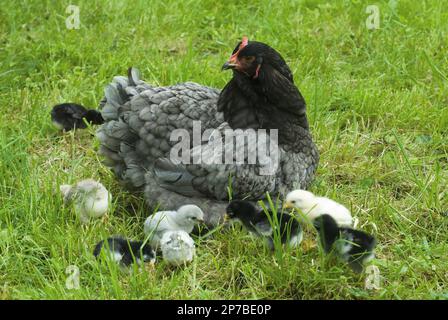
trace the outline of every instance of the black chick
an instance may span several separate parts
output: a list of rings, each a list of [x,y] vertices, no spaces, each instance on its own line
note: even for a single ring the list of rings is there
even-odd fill
[[[364,265],[374,257],[374,249],[376,245],[376,239],[372,236],[362,231],[346,227],[338,227],[337,222],[329,215],[325,214],[315,219],[313,223],[319,234],[320,242],[325,252],[328,253],[333,250],[340,259],[348,263],[352,270],[357,273],[362,273]]]
[[[234,200],[227,206],[226,213],[226,219],[239,220],[248,231],[266,239],[271,250],[274,250],[274,232],[278,230],[273,229],[264,210],[258,208],[251,202],[243,200]],[[276,214],[278,221],[277,229],[279,228],[281,240],[282,244],[288,243],[289,247],[298,247],[303,239],[303,232],[300,224],[293,216],[287,213],[282,213],[280,208],[278,209]],[[269,210],[269,215],[273,220],[274,215],[273,211]]]
[[[118,237],[112,237],[105,240],[100,241],[95,247],[93,253],[96,258],[98,258],[103,248],[109,251],[110,257],[116,262],[120,265],[124,266],[128,266],[135,261],[139,264],[142,262],[147,262],[154,263],[156,258],[155,252],[148,243],[142,247],[143,243],[142,241],[130,241],[126,239]]]
[[[89,110],[78,104],[72,103],[65,103],[54,106],[51,112],[51,118],[54,125],[60,129],[65,131],[69,131],[75,129],[83,129],[87,127],[83,119],[86,119],[87,122],[91,124],[103,124],[104,120],[101,115],[101,113],[95,110],[91,109]]]

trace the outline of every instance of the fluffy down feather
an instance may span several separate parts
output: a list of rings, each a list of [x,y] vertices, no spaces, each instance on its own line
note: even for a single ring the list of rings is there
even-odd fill
[[[304,190],[294,190],[287,194],[285,201],[285,208],[296,208],[301,210],[312,221],[325,214],[330,215],[336,222],[340,226],[349,227],[353,225],[353,220],[350,211],[344,206],[331,199],[324,197],[319,197],[308,191]]]
[[[168,263],[172,265],[179,266],[187,263],[192,261],[194,257],[195,253],[195,245],[193,239],[184,231],[179,230],[177,231],[169,231],[165,233],[162,237],[161,242],[161,248],[164,260]]]
[[[163,235],[167,232],[180,230],[189,233],[191,233],[196,224],[203,222],[204,218],[204,214],[200,208],[194,205],[185,205],[180,207],[177,211],[160,211],[155,213],[147,218],[144,224],[144,231],[146,236],[149,236],[149,242],[152,247],[158,248]]]
[[[74,185],[61,185],[60,190],[63,196],[64,202],[68,204],[73,204],[75,212],[83,223],[88,223],[91,218],[99,218],[107,213],[112,197],[111,193],[100,183],[92,179],[87,179],[79,182]]]

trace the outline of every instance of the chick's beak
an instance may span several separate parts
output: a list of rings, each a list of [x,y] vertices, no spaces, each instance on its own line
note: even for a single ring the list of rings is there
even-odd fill
[[[226,213],[224,215],[224,222],[226,222],[230,220],[230,216]]]
[[[283,205],[283,209],[292,209],[293,207],[292,203],[288,201],[289,202],[287,202]]]

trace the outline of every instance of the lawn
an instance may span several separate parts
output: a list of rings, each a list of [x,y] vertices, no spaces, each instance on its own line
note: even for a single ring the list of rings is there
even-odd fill
[[[72,1],[80,10],[80,28],[69,30],[66,26],[68,1],[3,1],[0,12],[0,299],[369,299],[448,299],[448,293],[448,106],[448,6],[443,1],[264,1],[238,2],[198,1]],[[94,136],[95,128],[63,135],[52,126],[49,113],[54,104],[71,101],[95,108],[103,96],[103,88],[116,75],[124,75],[128,66],[137,66],[148,83],[163,85],[192,81],[222,89],[231,74],[219,71],[242,35],[269,44],[281,53],[293,70],[295,81],[306,100],[311,128],[322,158],[311,191],[335,199],[347,206],[359,220],[359,227],[375,235],[378,243],[374,264],[379,270],[379,288],[368,287],[370,274],[355,275],[348,267],[322,255],[319,250],[286,252],[282,255],[271,255],[259,242],[237,227],[197,242],[197,256],[192,264],[174,271],[161,262],[152,270],[137,270],[125,275],[114,265],[96,262],[91,253],[97,241],[113,234],[121,234],[134,239],[143,239],[143,221],[150,213],[141,196],[124,191],[97,153],[98,142]],[[113,208],[108,222],[96,221],[86,227],[81,224],[70,209],[63,206],[58,186],[91,177],[98,179],[114,194]],[[366,27],[367,5],[377,5],[380,15],[379,30]],[[79,268],[79,289],[66,288],[66,279],[71,276],[70,265]]]

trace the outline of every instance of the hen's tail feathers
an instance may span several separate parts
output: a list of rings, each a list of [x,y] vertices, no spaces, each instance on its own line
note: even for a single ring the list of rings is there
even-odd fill
[[[128,70],[128,80],[130,85],[132,86],[136,86],[141,83],[141,76],[140,72],[137,68],[133,67],[130,67]]]
[[[142,167],[146,164],[136,151],[136,143],[138,140],[137,132],[130,127],[135,121],[135,114],[130,113],[131,107],[130,100],[140,92],[150,87],[141,81],[139,71],[135,68],[129,68],[127,77],[118,76],[113,78],[113,82],[105,88],[105,98],[101,101],[102,107],[101,114],[106,122],[97,130],[97,136],[101,144],[99,152],[104,156],[106,165],[112,167],[116,175],[125,182],[127,186],[133,189],[141,188],[144,184],[144,179],[145,171]]]
[[[121,107],[125,102],[127,100],[125,96],[125,92],[123,92],[123,86],[118,82],[114,82],[105,87],[105,94],[106,102],[101,112],[103,117],[106,121],[111,120],[117,120],[118,118]]]
[[[119,76],[113,77],[113,82],[106,87],[104,91],[106,95],[100,103],[101,112],[103,117],[106,121],[113,120],[117,120],[123,112],[130,108],[127,103],[135,96],[143,91],[151,88],[151,86],[140,80],[140,73],[138,69],[132,67],[128,69],[128,77]]]

